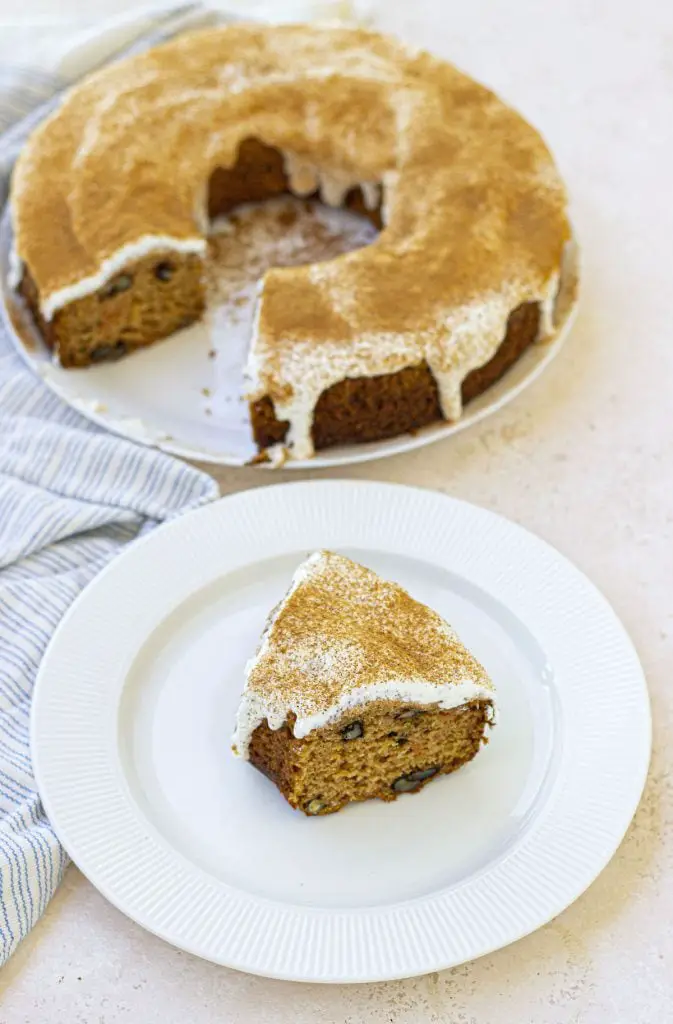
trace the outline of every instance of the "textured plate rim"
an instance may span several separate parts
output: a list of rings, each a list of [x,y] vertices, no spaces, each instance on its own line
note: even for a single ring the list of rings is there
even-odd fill
[[[459,420],[454,423],[441,422],[387,440],[334,448],[329,454],[317,454],[312,459],[290,460],[282,465],[283,469],[292,471],[330,468],[366,462],[415,450],[454,435],[496,413],[538,379],[565,343],[577,316],[578,304],[576,291],[575,298],[553,338],[530,347],[501,379],[470,403]],[[39,364],[45,359],[42,341],[35,343],[42,347],[42,358],[37,358],[23,341],[14,321],[11,310],[15,309],[24,317],[24,312],[11,291],[4,273],[0,273],[0,313],[16,351],[33,372],[37,373],[47,387],[63,401],[95,425],[124,437],[188,460],[236,468],[246,468],[240,461],[225,454],[196,448],[157,436],[139,434],[124,427],[124,421],[109,414],[97,412],[87,406],[79,407],[70,395],[57,386],[55,381],[39,373]],[[10,210],[8,205],[0,222],[0,271],[2,267],[2,254],[10,250],[12,235]],[[258,462],[254,467],[268,471],[277,468],[273,463]],[[577,249],[577,264],[573,271],[577,289],[581,273]]]
[[[619,846],[639,802],[650,762],[651,724],[647,687],[635,649],[608,602],[582,573],[545,542],[498,515],[441,494],[395,485],[356,481],[286,483],[239,493],[190,513],[134,544],[98,576],[66,614],[45,655],[36,683],[31,723],[34,770],[45,808],[67,851],[92,883],[123,912],[156,935],[193,954],[253,974],[295,981],[342,983],[391,980],[455,966],[498,949],[536,930],[569,906],[595,879]],[[564,732],[558,773],[547,804],[505,857],[458,885],[397,905],[338,910],[293,906],[251,896],[214,879],[187,862],[150,829],[127,790],[117,756],[116,708],[125,672],[124,648],[136,650],[147,630],[190,593],[223,573],[221,562],[208,556],[216,537],[228,543],[226,572],[280,554],[322,545],[366,547],[407,555],[460,573],[508,606],[543,644],[558,679]],[[116,682],[100,683],[113,663]],[[119,657],[120,624],[128,636]],[[146,570],[161,563],[161,579]]]

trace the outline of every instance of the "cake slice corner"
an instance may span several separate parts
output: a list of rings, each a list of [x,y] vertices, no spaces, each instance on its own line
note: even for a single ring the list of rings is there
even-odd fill
[[[473,759],[482,747],[495,720],[495,689],[485,670],[436,611],[413,599],[403,588],[345,556],[318,550],[298,566],[286,595],[270,614],[256,654],[247,666],[245,688],[239,708],[233,748],[274,782],[289,804],[309,815],[331,814],[348,804],[374,798],[390,801],[403,793],[417,792],[432,778],[453,772]]]

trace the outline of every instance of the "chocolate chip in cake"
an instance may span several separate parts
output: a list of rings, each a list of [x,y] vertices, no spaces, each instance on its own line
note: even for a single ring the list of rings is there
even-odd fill
[[[363,725],[360,721],[356,721],[344,727],[341,732],[342,738],[346,741],[354,740],[363,737],[364,733]]]
[[[90,361],[96,363],[96,362],[113,361],[119,359],[126,354],[128,347],[124,341],[117,341],[116,343],[108,345],[102,345],[95,348],[90,352]]]
[[[396,779],[392,784],[392,788],[396,793],[414,792],[421,787],[422,783],[437,774],[439,770],[439,766],[433,766],[426,769],[413,771]]]
[[[166,282],[172,279],[175,272],[175,265],[167,261],[164,261],[157,264],[154,269],[155,277],[161,281]]]
[[[310,815],[316,815],[321,813],[328,805],[319,799],[311,799],[305,806],[306,813]]]
[[[127,274],[122,274],[110,281],[100,293],[101,300],[113,297],[128,290],[132,286],[133,280],[132,276]]]
[[[424,713],[419,709],[413,709],[413,708],[401,712],[396,715],[396,718],[400,720],[405,720],[412,719]]]

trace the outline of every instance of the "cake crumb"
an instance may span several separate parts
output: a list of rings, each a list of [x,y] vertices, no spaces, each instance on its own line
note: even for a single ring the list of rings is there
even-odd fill
[[[267,464],[271,461],[266,449],[256,453],[244,464],[247,466],[253,466]]]
[[[297,222],[298,216],[296,209],[289,206],[280,211],[278,215],[278,222],[281,226],[288,227],[292,226]]]

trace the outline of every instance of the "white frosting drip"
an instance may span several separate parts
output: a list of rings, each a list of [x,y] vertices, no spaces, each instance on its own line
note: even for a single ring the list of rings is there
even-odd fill
[[[439,353],[430,351],[426,355],[426,360],[437,383],[441,409],[446,420],[453,421],[459,418],[462,412],[461,386],[467,374],[487,362],[499,347],[506,333],[508,316],[518,302],[504,293],[492,293],[472,305],[454,310],[447,323],[447,338]]]
[[[343,346],[297,346],[283,362],[282,377],[292,385],[292,395],[287,400],[274,402],[277,417],[290,423],[287,440],[294,458],[308,458],[314,453],[311,432],[315,406],[323,391],[344,379],[396,372],[417,361],[420,348],[436,381],[443,415],[449,421],[458,420],[462,411],[461,385],[468,373],[486,363],[498,349],[506,334],[508,317],[516,306],[532,298],[529,294],[514,286],[509,290],[485,296],[471,305],[454,310],[445,325],[446,333],[440,340],[434,335],[414,334],[412,353],[409,349],[409,339],[401,334],[363,335]],[[258,368],[263,362],[255,330],[249,355],[247,377],[253,381],[258,381]],[[545,291],[544,304],[553,303],[557,285],[554,278]],[[311,271],[318,277],[322,271],[319,264]],[[252,397],[261,397],[253,392]]]
[[[24,267],[24,263],[18,255],[15,246],[12,246],[9,253],[7,281],[9,288],[15,291],[19,289],[23,277]]]
[[[382,177],[381,192],[381,217],[383,225],[387,225],[389,221],[390,209],[399,178],[399,172],[395,170],[385,171]]]
[[[286,152],[284,156],[284,167],[291,191],[300,197],[310,195],[318,189],[318,178],[316,170],[313,166]]]
[[[540,303],[540,317],[539,338],[544,339],[551,337],[554,332],[555,326],[554,321],[555,305],[561,277],[560,273],[556,273],[550,278],[549,285],[545,296]]]
[[[450,710],[478,700],[493,700],[494,692],[473,682],[440,686],[414,679],[398,678],[352,690],[325,712],[304,717],[297,716],[292,734],[299,739],[338,720],[349,711],[377,700],[397,701],[420,705],[435,705],[444,710]],[[271,730],[276,731],[284,725],[290,712],[296,712],[292,704],[272,708],[253,691],[245,691],[238,713],[233,743],[234,752],[247,760],[250,741],[256,728],[266,719]],[[489,715],[487,725],[494,725],[497,717],[493,710]]]
[[[576,302],[580,269],[580,250],[576,239],[572,236],[565,246],[562,258],[560,274],[558,278],[555,293],[552,298],[550,319],[551,327],[550,333],[556,331],[567,318],[571,309]]]
[[[46,320],[51,320],[56,311],[68,304],[95,292],[129,264],[154,252],[167,250],[184,253],[193,253],[205,256],[207,249],[207,241],[201,237],[181,239],[165,235],[146,235],[122,247],[107,259],[102,262],[97,272],[47,295],[40,305],[41,311]]]
[[[329,707],[318,713],[302,716],[301,709],[290,701],[272,702],[247,686],[254,667],[267,651],[272,627],[283,606],[303,581],[311,576],[313,568],[325,555],[317,551],[298,567],[285,597],[269,618],[257,654],[246,664],[246,681],[238,712],[232,748],[237,755],[247,759],[250,740],[256,728],[266,719],[270,729],[276,731],[286,722],[291,712],[296,716],[292,734],[299,740],[312,732],[336,721],[348,711],[377,700],[389,700],[425,705],[437,705],[445,711],[478,700],[494,701],[495,694],[493,688],[482,685],[473,680],[439,685],[420,679],[404,677],[393,677],[349,691]],[[494,704],[488,722],[494,725],[496,718]],[[447,623],[446,630],[455,635]]]
[[[370,182],[360,182],[360,187],[362,192],[365,208],[369,210],[375,210],[378,206],[381,199],[381,186],[376,182]]]
[[[337,171],[322,169],[287,151],[284,155],[284,167],[291,191],[298,196],[307,196],[317,191],[325,205],[336,207],[342,205],[349,191],[357,187],[361,188],[365,207],[373,211],[379,205],[380,187],[378,182],[363,182],[355,175]]]
[[[7,284],[11,290],[18,291],[23,277],[25,264],[19,255],[16,246],[16,241],[14,237],[8,255],[8,261]],[[13,235],[14,231],[12,209],[11,204],[9,207],[9,222]]]

